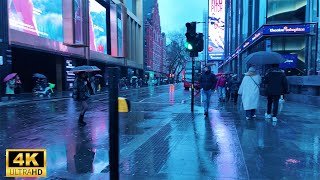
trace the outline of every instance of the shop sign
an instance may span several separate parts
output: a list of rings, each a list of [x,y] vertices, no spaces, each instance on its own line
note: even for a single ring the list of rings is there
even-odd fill
[[[310,33],[310,25],[308,24],[303,24],[299,25],[281,25],[265,26],[264,29],[263,34],[266,35],[270,35],[287,34],[299,34]]]

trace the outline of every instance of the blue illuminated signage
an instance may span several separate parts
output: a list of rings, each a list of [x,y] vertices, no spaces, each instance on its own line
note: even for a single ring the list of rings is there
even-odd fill
[[[264,25],[253,34],[241,45],[229,56],[226,58],[226,62],[227,62],[236,57],[250,46],[256,42],[261,38],[264,36],[281,35],[286,35],[303,34],[307,34],[311,33],[311,24],[292,24],[290,25]],[[285,55],[287,59],[291,59],[282,65],[284,69],[285,68],[295,68],[292,66],[296,66],[297,59],[296,55],[288,54],[290,55]]]
[[[263,35],[270,35],[287,34],[299,34],[310,33],[310,25],[308,24],[302,24],[300,25],[283,25],[265,26],[263,28]]]
[[[280,64],[279,67],[283,69],[292,68],[296,68],[298,59],[298,55],[296,54],[285,54],[281,55],[287,60],[285,62]]]

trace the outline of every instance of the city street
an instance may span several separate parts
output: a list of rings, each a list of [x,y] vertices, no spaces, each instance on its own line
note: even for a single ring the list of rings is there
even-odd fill
[[[211,100],[211,107],[208,118],[204,118],[200,93],[196,97],[195,113],[190,113],[190,92],[184,90],[183,85],[177,84],[126,90],[120,92],[120,96],[128,98],[131,102],[131,113],[120,113],[120,167],[121,179],[258,179],[320,179],[320,140],[319,123],[320,111],[317,107],[289,102],[285,102],[283,109],[280,113],[278,122],[270,122],[264,119],[264,115],[266,103],[262,96],[256,120],[246,120],[240,104],[236,105],[232,103],[219,103],[215,93]],[[89,104],[89,111],[85,114],[86,127],[79,127],[77,122],[80,106],[71,98],[21,102],[0,105],[0,149],[2,154],[0,163],[1,177],[5,176],[5,148],[47,148],[47,179],[65,180],[100,179],[109,179],[108,135],[108,94],[100,94],[92,97]]]

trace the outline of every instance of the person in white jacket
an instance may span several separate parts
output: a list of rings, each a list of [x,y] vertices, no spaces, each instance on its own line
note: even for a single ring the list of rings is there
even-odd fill
[[[244,78],[243,79],[238,92],[239,95],[242,95],[242,99],[243,107],[246,112],[246,119],[248,120],[256,117],[256,110],[258,107],[259,101],[259,97],[260,95],[259,90],[261,82],[261,77],[256,73],[256,69],[254,67],[250,67],[248,72],[246,73]]]

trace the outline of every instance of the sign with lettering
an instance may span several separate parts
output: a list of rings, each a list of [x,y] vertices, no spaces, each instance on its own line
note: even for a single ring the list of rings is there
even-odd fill
[[[310,33],[310,24],[303,24],[299,25],[278,25],[268,26],[264,26],[263,30],[263,34],[265,35],[269,35],[286,34],[299,34]]]
[[[224,60],[225,56],[224,50],[225,42],[225,0],[209,0],[209,4],[208,25],[208,60]]]
[[[46,150],[44,149],[7,149],[6,152],[6,177],[16,177],[20,178],[27,177],[46,177]]]

